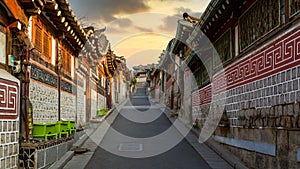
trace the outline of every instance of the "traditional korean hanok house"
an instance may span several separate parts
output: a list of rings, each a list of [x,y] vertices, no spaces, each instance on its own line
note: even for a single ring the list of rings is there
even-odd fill
[[[83,46],[87,40],[88,35],[82,27],[72,11],[67,1],[47,1],[40,15],[34,15],[29,18],[29,36],[34,47],[31,54],[31,79],[29,96],[33,106],[33,118],[34,122],[53,122],[64,119],[67,120],[75,120],[76,116],[76,95],[75,66],[77,63],[77,57]]]
[[[79,55],[78,69],[77,72],[78,76],[77,81],[81,84],[78,88],[77,92],[78,94],[77,105],[78,109],[77,112],[78,118],[78,122],[83,125],[90,120],[98,116],[97,112],[101,109],[106,109],[106,77],[104,71],[105,55],[109,48],[109,42],[106,37],[104,33],[105,29],[94,30],[93,26],[85,29],[91,33],[89,39],[82,50]]]
[[[125,56],[116,56],[115,60],[115,64],[117,69],[116,70],[114,83],[115,99],[115,103],[120,103],[126,99],[128,95],[128,85],[129,79],[126,78],[127,71],[129,71],[129,70],[126,65],[126,59],[123,57]]]
[[[126,84],[124,76],[124,72],[126,68],[126,61],[124,57],[122,56],[117,56],[114,54],[113,64],[115,69],[112,79],[111,83],[112,85],[111,91],[112,93],[112,105],[115,105],[121,102],[125,99],[126,88]]]
[[[199,64],[201,63],[200,59],[195,56],[195,54],[187,43],[186,41],[194,28],[195,24],[199,22],[199,19],[184,13],[183,15],[183,19],[179,20],[178,21],[177,29],[175,38],[173,43],[169,51],[174,56],[173,63],[175,65],[174,76],[175,83],[174,84],[175,90],[174,97],[174,108],[179,112],[178,115],[181,120],[188,124],[192,124],[191,107],[191,99],[190,95],[191,91],[201,86],[204,86],[208,83],[204,82],[199,83],[195,82],[197,78],[201,77],[206,72],[202,65]],[[191,76],[191,72],[193,72],[193,76]],[[193,62],[190,61],[193,60]]]
[[[97,71],[98,76],[97,89],[97,108],[98,110],[105,109],[107,108],[106,101],[106,78],[104,70],[105,66],[104,65],[105,62],[104,61],[105,57],[104,57],[108,50],[110,44],[105,34],[105,28],[97,30],[96,29],[93,37],[94,39],[94,44],[96,47],[96,51],[98,56],[97,63],[98,68]]]
[[[98,61],[97,63],[98,56],[96,52],[96,46],[94,45],[94,41],[93,37],[89,37],[91,38],[85,43],[83,50],[80,52],[79,56],[78,69],[77,71],[78,77],[77,81],[81,84],[80,88],[78,91],[78,95],[77,106],[79,109],[77,110],[78,116],[78,120],[82,126],[83,125],[91,119],[96,116],[97,110],[97,83],[98,79],[97,70]],[[93,36],[94,31],[94,27],[89,27],[84,29],[88,32]]]
[[[63,120],[76,121],[76,92],[77,84],[75,70],[78,55],[86,42],[90,34],[85,32],[70,7],[67,0],[54,0],[50,1],[19,1],[29,16],[28,31],[28,36],[33,47],[30,52],[30,61],[31,65],[30,74],[30,80],[28,93],[30,102],[28,103],[30,110],[24,120],[26,125],[24,127],[27,132],[22,142],[20,155],[21,161],[21,166],[27,168],[41,168],[49,166],[62,156],[72,144],[71,130],[70,126],[67,131],[62,132],[59,127],[57,122]],[[40,139],[40,143],[35,144],[31,141]],[[43,126],[38,129],[31,126]],[[62,133],[65,135],[62,138]]]
[[[160,76],[159,76],[161,71],[158,68],[158,64],[156,64],[153,68],[149,70],[149,72],[148,81],[150,85],[149,86],[150,89],[149,94],[154,101],[159,102],[159,97],[160,81]],[[162,53],[161,55],[163,55]]]
[[[156,64],[156,69],[152,71],[151,76],[150,76],[152,80],[151,85],[153,86],[153,90],[151,91],[152,95],[152,98],[157,102],[162,102],[163,104],[162,100],[165,100],[161,97],[164,97],[164,91],[163,93],[164,85],[164,72],[162,68],[161,68],[163,61],[165,57],[165,50],[163,50],[159,57],[159,60],[157,66]]]
[[[2,0],[0,3],[0,129],[0,135],[1,139],[0,146],[0,168],[18,168],[19,142],[19,137],[22,137],[19,130],[20,122],[22,116],[25,116],[26,110],[21,108],[21,103],[23,102],[23,108],[25,100],[21,93],[24,93],[24,89],[28,84],[28,63],[29,51],[31,48],[26,33],[28,25],[28,18],[23,8],[17,0]],[[23,69],[19,69],[21,65],[23,65]]]
[[[105,34],[105,30],[107,29],[103,28],[105,29],[96,30],[94,34],[95,38],[95,42],[97,50],[97,52],[100,57],[98,57],[98,89],[97,87],[98,93],[98,109],[107,109],[106,98],[106,83],[105,66],[105,57],[104,57],[108,50],[110,44]]]
[[[158,67],[162,72],[163,79],[161,78],[162,85],[161,86],[162,92],[166,101],[165,103],[178,114],[179,118],[183,121],[188,124],[192,124],[191,109],[191,99],[190,95],[192,88],[196,88],[198,87],[197,83],[192,83],[192,80],[196,79],[191,77],[191,72],[194,72],[195,77],[199,77],[203,72],[200,65],[197,63],[200,63],[200,59],[196,58],[190,47],[186,43],[187,39],[193,30],[195,24],[200,20],[191,16],[186,13],[183,14],[184,19],[178,20],[177,29],[175,38],[170,41],[164,53],[164,56],[161,60]],[[191,62],[192,59],[195,62]],[[204,83],[201,85],[205,85]]]
[[[300,168],[299,115],[300,89],[299,91],[300,64],[300,2],[296,0],[285,1],[281,0],[243,0],[239,1],[221,0],[212,0],[202,16],[194,31],[188,40],[192,47],[201,49],[202,33],[207,35],[223,63],[217,64],[216,54],[210,55],[200,52],[204,56],[213,56],[213,75],[210,84],[199,88],[193,92],[192,105],[193,113],[197,118],[197,125],[201,128],[207,120],[208,116],[207,105],[211,105],[213,97],[222,93],[226,93],[226,103],[222,118],[213,136],[215,140],[221,143],[244,162],[249,168]],[[221,78],[226,79],[227,83],[218,83]],[[205,77],[199,77],[199,81],[205,81]],[[224,73],[222,78],[219,72],[223,69]]]
[[[115,71],[115,67],[113,61],[113,60],[115,56],[109,46],[109,49],[105,55],[104,64],[104,70],[106,77],[106,82],[105,86],[106,90],[106,101],[107,107],[108,109],[112,108],[113,104],[112,99],[112,90],[113,78]]]
[[[116,56],[111,49],[109,49],[105,56],[104,63],[104,69],[106,77],[106,90],[107,108],[111,108],[116,104],[121,102],[128,96],[127,91],[128,87],[128,83],[126,82],[130,79],[126,79],[127,76],[124,76],[128,70],[126,66],[126,61],[124,57],[122,56]]]

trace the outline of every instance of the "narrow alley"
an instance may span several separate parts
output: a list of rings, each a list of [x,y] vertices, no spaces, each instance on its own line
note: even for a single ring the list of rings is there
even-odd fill
[[[0,0],[0,169],[91,169],[95,168],[108,169],[225,169],[229,168],[248,169],[293,169],[300,168],[300,0],[122,0]]]
[[[89,143],[82,146],[94,151],[91,157],[86,165],[82,160],[84,155],[76,155],[65,167],[65,169],[77,169],[81,168],[85,165],[86,169],[92,168],[135,169],[154,169],[152,168],[161,169],[171,168],[174,169],[183,169],[181,168],[196,169],[200,168],[206,169],[211,168],[208,164],[202,157],[183,136],[180,136],[182,140],[176,145],[162,154],[153,154],[152,149],[156,148],[144,140],[137,142],[135,138],[140,138],[149,139],[162,133],[172,126],[172,124],[165,113],[163,113],[160,104],[152,102],[147,93],[147,87],[139,87],[136,91],[124,105],[121,108],[113,112],[118,115],[110,115],[112,116],[116,116],[106,133],[102,141],[93,141],[94,136],[90,135]],[[126,119],[128,115],[132,117],[136,114],[140,114],[139,120],[142,121],[149,120],[147,115],[142,115],[145,113],[161,114],[152,119],[150,123],[141,123]],[[223,160],[219,160],[217,158],[213,159],[213,168],[232,168]],[[162,140],[160,140],[160,144],[173,144],[169,137]],[[116,136],[114,130],[132,138],[123,138]],[[193,141],[197,142],[196,136]],[[215,153],[212,157],[217,157]],[[99,133],[92,133],[96,135]],[[179,131],[176,132],[180,135]]]

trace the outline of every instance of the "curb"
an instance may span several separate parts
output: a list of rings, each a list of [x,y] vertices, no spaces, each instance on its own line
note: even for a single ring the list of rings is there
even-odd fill
[[[53,169],[62,169],[68,162],[69,161],[71,160],[74,155],[74,151],[69,151],[67,152],[66,152],[64,156],[57,161],[50,167],[48,168]]]

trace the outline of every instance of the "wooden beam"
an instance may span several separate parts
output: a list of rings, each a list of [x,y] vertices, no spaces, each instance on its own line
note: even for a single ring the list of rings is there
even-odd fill
[[[36,8],[34,9],[26,9],[25,12],[31,15],[40,15],[41,12],[40,8]]]
[[[45,7],[43,8],[50,10],[56,10],[54,11],[58,10],[58,4],[56,3],[46,3]]]

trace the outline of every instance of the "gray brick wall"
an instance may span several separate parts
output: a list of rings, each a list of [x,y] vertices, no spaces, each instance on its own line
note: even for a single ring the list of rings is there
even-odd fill
[[[54,122],[58,120],[58,90],[54,88],[32,81],[30,82],[29,91],[29,97],[32,103],[33,107],[33,116],[34,122]]]
[[[76,95],[75,95],[65,92],[62,91],[61,94],[61,118],[65,120],[75,120],[76,114]]]
[[[85,97],[84,90],[80,87],[78,87],[77,90],[77,121],[82,124],[86,122],[85,106],[86,105],[85,103],[86,99]]]
[[[300,101],[300,89],[298,86],[300,83],[300,66],[293,68],[289,69],[263,79],[232,89],[227,92],[226,108],[226,112],[228,113],[230,122],[230,126],[235,127],[245,127],[245,125],[249,127],[253,126],[260,127],[296,127],[296,122],[295,120],[298,116],[298,112],[299,107],[298,103],[296,103]],[[273,119],[276,119],[277,123],[273,124]],[[286,122],[292,120],[294,123]],[[251,118],[256,119],[254,122]],[[252,122],[246,122],[250,120]]]
[[[19,121],[17,120],[0,120],[0,135],[1,139],[0,148],[0,168],[18,168],[18,162],[19,144],[18,142],[19,138]]]

